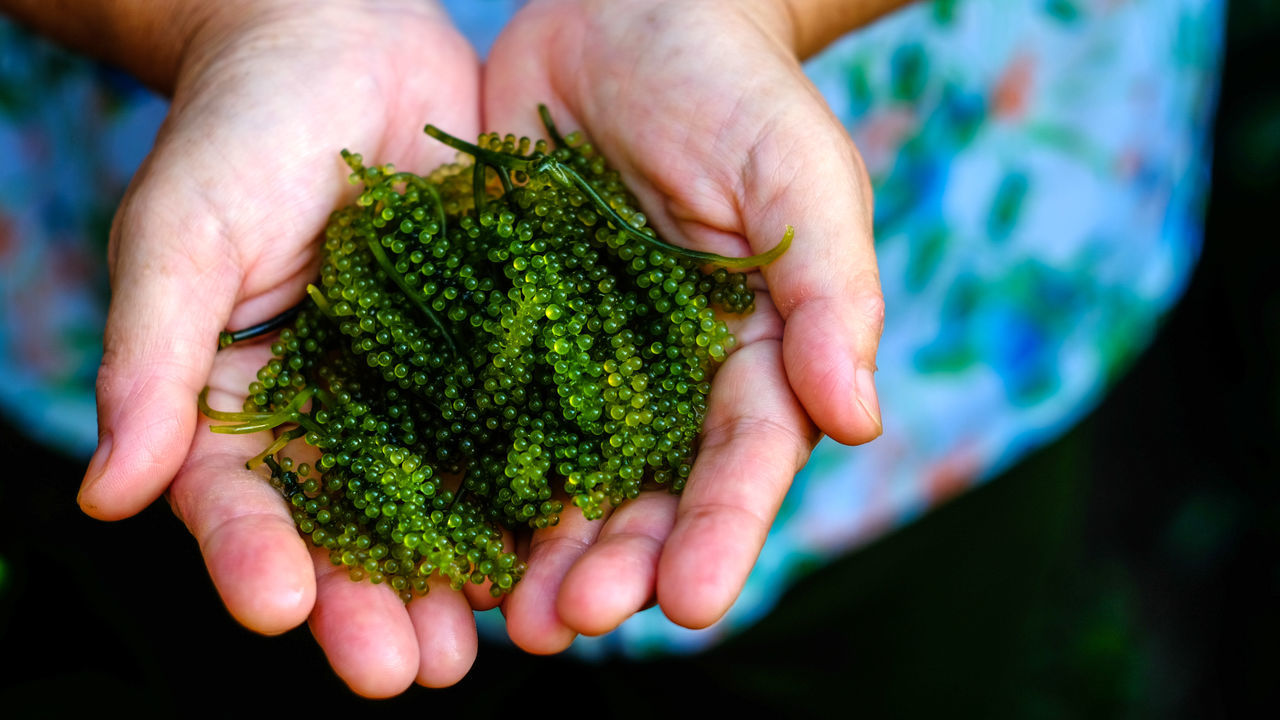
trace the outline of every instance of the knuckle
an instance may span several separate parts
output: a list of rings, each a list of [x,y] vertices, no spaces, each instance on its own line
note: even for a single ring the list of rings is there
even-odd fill
[[[883,327],[885,319],[886,307],[884,298],[880,289],[869,292],[865,292],[856,299],[856,306],[859,316],[863,318],[866,325],[876,330],[878,334]]]

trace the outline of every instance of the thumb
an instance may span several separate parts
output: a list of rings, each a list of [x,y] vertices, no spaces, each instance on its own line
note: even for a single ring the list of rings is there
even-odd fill
[[[783,354],[787,375],[798,398],[819,428],[839,442],[855,445],[873,439],[883,431],[874,380],[875,358],[883,324],[883,303],[872,236],[870,184],[857,151],[839,123],[815,102],[807,112],[795,113],[791,123],[758,142],[743,175],[747,178],[748,235],[757,249],[772,241],[789,221],[797,225],[792,248],[763,270],[774,302],[784,318]]]
[[[185,459],[197,422],[196,397],[208,378],[219,331],[225,327],[242,277],[222,227],[192,180],[181,176],[176,167],[155,156],[144,166],[116,216],[111,239],[111,273],[113,293],[104,336],[104,355],[97,382],[99,445],[89,465],[78,498],[83,511],[104,521],[123,518],[141,511],[164,491]]]

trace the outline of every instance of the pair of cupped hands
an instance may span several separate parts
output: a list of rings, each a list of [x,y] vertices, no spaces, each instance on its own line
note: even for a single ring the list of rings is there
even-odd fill
[[[538,0],[525,6],[503,30],[484,65],[441,8],[423,0],[227,3],[235,12],[212,11],[189,36],[172,75],[172,109],[117,213],[108,254],[113,291],[98,386],[100,439],[78,499],[91,516],[115,520],[137,513],[163,494],[197,539],[213,581],[233,617],[256,632],[278,634],[307,621],[337,673],[360,695],[387,697],[416,683],[444,687],[464,677],[478,652],[473,612],[499,603],[478,587],[455,593],[434,577],[431,592],[405,605],[388,587],[354,582],[300,536],[277,490],[243,464],[268,442],[256,436],[213,435],[196,409],[197,394],[207,385],[212,407],[239,410],[249,382],[270,351],[261,343],[215,352],[219,330],[255,324],[298,302],[318,269],[318,237],[331,211],[353,197],[338,151],[346,147],[372,161],[424,173],[455,154],[422,133],[427,122],[463,138],[488,130],[542,137],[536,106],[545,102],[562,130],[581,129],[625,177],[656,230],[673,243],[732,256],[770,249],[791,223],[797,230],[791,250],[762,271],[754,314],[730,322],[740,344],[716,375],[698,458],[683,496],[650,491],[592,522],[570,507],[558,525],[520,540],[528,574],[501,603],[511,640],[529,653],[558,653],[579,634],[601,635],[655,601],[673,622],[696,629],[715,623],[736,599],[794,476],[822,432],[848,445],[866,442],[882,432],[872,373],[883,313],[871,232],[871,192],[861,161],[847,134],[801,70],[787,12],[770,0],[596,2],[585,0]]]

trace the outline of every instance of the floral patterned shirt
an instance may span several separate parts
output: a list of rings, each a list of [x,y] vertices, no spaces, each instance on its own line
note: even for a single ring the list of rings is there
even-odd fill
[[[904,523],[999,471],[1061,433],[1093,406],[1150,340],[1162,316],[1183,291],[1200,251],[1225,8],[1222,0],[1034,0],[938,0],[913,6],[841,40],[809,62],[806,69],[863,152],[875,187],[877,248],[888,314],[877,363],[885,435],[856,449],[823,440],[796,479],[742,596],[722,621],[702,632],[678,628],[655,609],[640,613],[606,636],[575,642],[582,656],[696,650],[762,616],[804,571]],[[93,389],[108,295],[104,253],[110,218],[127,182],[148,149],[168,105],[123,76],[66,53],[0,19],[0,204],[0,411],[38,440],[87,458],[96,441]],[[448,4],[460,26],[485,50],[516,0],[459,0]],[[501,616],[481,613],[482,630],[500,636]]]

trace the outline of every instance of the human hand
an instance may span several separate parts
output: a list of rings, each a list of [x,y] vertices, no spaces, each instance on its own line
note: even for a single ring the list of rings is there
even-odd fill
[[[219,330],[255,324],[298,302],[318,268],[316,241],[333,209],[344,202],[342,147],[409,168],[434,167],[452,154],[420,133],[427,118],[464,134],[477,134],[479,67],[474,53],[438,5],[417,0],[355,3],[337,0],[214,3],[183,51],[173,75],[173,104],[152,152],[138,172],[115,218],[109,257],[113,291],[98,387],[100,442],[78,499],[86,513],[105,520],[136,514],[163,493],[197,539],[211,575],[231,614],[253,631],[282,633],[307,619],[338,674],[358,693],[373,696],[396,694],[415,681],[431,686],[452,684],[470,668],[477,650],[474,622],[466,597],[444,588],[404,605],[388,587],[352,582],[301,538],[279,494],[243,463],[270,442],[259,437],[212,436],[197,415],[196,396],[207,384],[211,406],[239,411],[248,383],[270,353],[262,343],[215,353]],[[477,607],[492,603],[487,594],[475,594]]]
[[[503,604],[512,641],[529,652],[550,653],[565,649],[577,634],[606,633],[655,598],[670,620],[693,629],[710,625],[726,612],[743,586],[792,479],[806,460],[821,431],[846,444],[866,443],[882,431],[872,372],[884,314],[873,247],[870,183],[850,138],[803,74],[791,43],[795,33],[788,12],[771,0],[608,2],[604,0],[534,0],[514,18],[494,45],[484,77],[484,127],[539,135],[535,106],[545,101],[564,129],[581,128],[631,186],[653,227],[670,242],[725,255],[748,255],[774,246],[790,223],[797,231],[790,250],[762,271],[754,314],[729,322],[740,343],[714,379],[699,455],[682,497],[661,490],[643,493],[599,521],[586,521],[576,509],[567,510],[558,526],[534,532],[527,548],[528,573]]]

